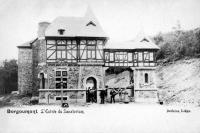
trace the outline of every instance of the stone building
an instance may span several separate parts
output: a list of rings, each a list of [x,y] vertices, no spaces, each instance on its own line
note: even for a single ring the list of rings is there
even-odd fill
[[[127,67],[131,69],[130,78],[130,83],[129,96],[137,98],[144,97],[156,97],[157,90],[155,83],[155,68],[156,66],[155,53],[159,48],[146,37],[142,37],[138,40],[134,41],[125,42],[119,45],[121,47],[109,47],[113,45],[107,44],[108,37],[104,32],[98,21],[90,9],[88,9],[84,17],[57,17],[52,23],[44,22],[39,23],[38,34],[37,38],[17,47],[19,51],[18,56],[18,89],[21,94],[25,94],[29,93],[35,95],[39,95],[39,103],[59,103],[61,99],[61,95],[63,95],[63,100],[66,100],[71,103],[77,103],[75,102],[83,103],[88,102],[88,96],[87,89],[93,89],[95,102],[100,102],[99,91],[105,89],[105,71],[111,67]]]

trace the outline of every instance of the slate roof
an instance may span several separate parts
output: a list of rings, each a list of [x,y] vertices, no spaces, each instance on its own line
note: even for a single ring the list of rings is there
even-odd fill
[[[50,24],[46,30],[45,35],[47,37],[51,36],[62,37],[107,37],[101,26],[98,21],[95,17],[90,8],[88,8],[86,13],[84,17],[58,17]],[[63,34],[64,35],[60,35],[58,31],[59,29],[63,29],[65,30]],[[92,24],[90,23],[91,21],[92,23]]]
[[[16,47],[21,48],[31,48],[33,43],[36,41],[37,41],[38,38],[31,40],[22,44]]]
[[[145,36],[141,36],[141,35],[137,37],[136,38],[136,39],[124,42],[116,43],[109,43],[108,41],[106,48],[107,49],[152,49],[156,50],[161,49],[147,37]]]

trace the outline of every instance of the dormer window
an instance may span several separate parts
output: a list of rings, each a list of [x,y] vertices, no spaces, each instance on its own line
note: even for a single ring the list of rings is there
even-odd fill
[[[58,33],[61,35],[63,35],[65,31],[65,29],[58,29]]]
[[[149,40],[145,38],[144,38],[140,41],[143,42],[144,41],[149,42]]]
[[[91,20],[86,26],[92,25],[95,26],[97,25],[93,22]]]

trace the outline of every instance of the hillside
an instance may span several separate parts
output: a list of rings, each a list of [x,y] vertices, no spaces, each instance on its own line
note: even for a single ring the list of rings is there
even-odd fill
[[[118,74],[111,74],[106,76],[106,80],[104,81],[106,81],[106,85],[109,87],[117,88],[118,87],[124,88],[128,86],[129,86],[130,80],[130,75],[129,71],[124,71]]]
[[[200,101],[200,59],[196,58],[186,58],[177,61],[163,64],[159,65],[156,70],[157,82],[158,91],[160,95],[160,99],[164,101],[165,104],[189,105],[198,105]],[[117,74],[113,74],[106,76],[106,85],[114,87],[124,87],[128,86],[130,78],[129,75],[129,71],[124,71],[124,72]]]
[[[161,99],[163,99],[166,104],[192,104],[197,105],[200,100],[200,59],[194,58],[192,59],[183,59],[175,62],[162,65],[159,66],[156,72],[157,76],[157,86],[158,86]]]

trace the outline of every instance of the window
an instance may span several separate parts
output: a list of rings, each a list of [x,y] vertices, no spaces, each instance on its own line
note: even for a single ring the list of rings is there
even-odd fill
[[[121,56],[122,56],[120,52],[115,52],[115,61],[119,62],[121,60]]]
[[[120,62],[127,62],[128,60],[127,52],[116,52],[115,55],[115,61]]]
[[[66,57],[66,51],[57,51],[57,58],[60,59],[65,59]]]
[[[87,57],[89,59],[95,59],[96,58],[96,54],[95,50],[96,52],[96,47],[94,46],[87,46],[88,50],[87,54],[88,52]]]
[[[105,61],[108,62],[109,62],[109,52],[105,52]]]
[[[77,45],[76,44],[68,44],[67,47],[67,58],[68,62],[71,61],[72,62],[76,62],[77,60],[76,61],[77,57]],[[73,43],[73,41],[71,42]]]
[[[132,53],[128,53],[128,61],[131,62],[132,62]]]
[[[147,62],[149,61],[150,57],[149,52],[144,52],[144,61]]]
[[[96,43],[96,41],[94,40],[89,40],[88,39],[87,44],[91,45],[95,45]]]
[[[67,71],[62,71],[62,76],[67,76]]]
[[[55,46],[56,42],[55,40],[47,40],[47,44],[48,44],[52,45],[51,44],[53,45],[54,44]]]
[[[114,53],[110,53],[110,61],[114,61]]]
[[[82,40],[81,39],[80,44],[86,44],[86,40]]]
[[[67,71],[63,71],[59,70],[61,71],[56,71],[56,89],[61,89],[62,86],[65,90],[67,87]]]
[[[103,41],[101,40],[97,40],[97,45],[102,45],[103,43]]]
[[[139,61],[143,61],[143,54],[144,53],[140,52],[138,54],[138,59]]]
[[[137,62],[138,60],[138,52],[135,52],[134,55],[134,62]]]
[[[144,41],[149,42],[149,40],[145,38],[144,38],[140,41],[143,42]]]
[[[150,61],[154,61],[154,59],[153,52],[150,52]]]
[[[58,33],[61,35],[63,35],[65,30],[66,29],[58,29]]]
[[[56,97],[57,102],[59,100],[61,100],[61,97]],[[63,100],[67,100],[67,97],[65,96],[63,96]]]
[[[66,45],[66,41],[64,40],[57,40],[57,44],[60,45]]]
[[[80,59],[82,60],[86,60],[87,56],[87,46],[85,45],[80,45]],[[83,41],[82,41],[82,43],[87,43]]]
[[[149,82],[148,75],[149,74],[145,73],[145,83],[148,83]]]
[[[56,71],[56,76],[61,76],[61,71]]]
[[[42,84],[41,84],[40,88],[44,89],[45,87],[45,82],[44,73],[40,73],[40,79]]]

